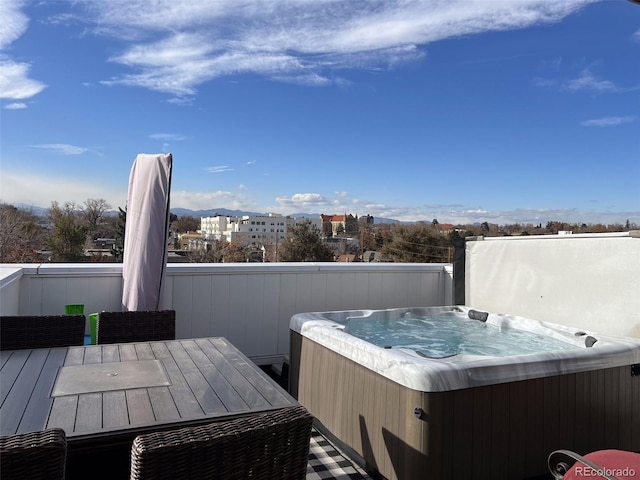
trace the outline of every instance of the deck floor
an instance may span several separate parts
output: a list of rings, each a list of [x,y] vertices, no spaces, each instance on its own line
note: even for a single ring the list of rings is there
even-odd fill
[[[311,436],[309,460],[306,479],[311,480],[333,479],[342,480],[350,480],[371,479],[371,477],[362,469],[339,451],[323,436],[314,428]]]

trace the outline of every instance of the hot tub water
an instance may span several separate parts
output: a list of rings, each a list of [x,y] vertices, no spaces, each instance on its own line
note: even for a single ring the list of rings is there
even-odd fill
[[[358,338],[384,348],[401,348],[415,351],[428,358],[445,358],[460,354],[502,357],[531,354],[580,348],[575,344],[527,331],[506,326],[500,326],[471,319],[466,315],[456,312],[447,312],[427,317],[408,314],[399,319],[381,318],[352,318],[347,320],[344,331]]]

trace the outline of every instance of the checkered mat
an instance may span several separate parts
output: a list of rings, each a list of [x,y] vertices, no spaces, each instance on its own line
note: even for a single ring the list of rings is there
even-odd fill
[[[311,436],[309,460],[307,470],[306,480],[336,479],[343,480],[351,480],[370,479],[370,477],[358,466],[346,458],[326,439],[314,428]]]

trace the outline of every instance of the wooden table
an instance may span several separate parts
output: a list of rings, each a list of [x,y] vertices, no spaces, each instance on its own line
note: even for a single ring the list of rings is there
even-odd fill
[[[197,339],[60,348],[5,351],[0,352],[0,436],[55,427],[63,428],[67,436],[70,460],[120,450],[119,456],[127,455],[133,438],[141,433],[221,420],[268,410],[290,407],[299,403],[224,338],[201,338]],[[68,470],[68,477],[73,477],[73,465]]]

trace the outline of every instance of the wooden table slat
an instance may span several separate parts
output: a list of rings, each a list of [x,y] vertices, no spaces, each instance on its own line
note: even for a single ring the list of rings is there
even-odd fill
[[[50,414],[45,428],[63,428],[68,435],[74,432],[76,415],[78,406],[78,395],[71,395],[73,396],[56,397],[54,399]]]
[[[171,384],[168,388],[180,414],[181,418],[185,418],[196,417],[205,414],[194,394],[182,374],[177,364],[165,346],[166,355],[157,355],[161,352],[156,352],[156,358],[161,359],[166,372]]]
[[[85,349],[84,358],[83,362],[80,364],[96,364],[103,363],[102,354],[103,346],[90,346]]]
[[[5,364],[0,372],[0,406],[2,406],[7,396],[18,377],[24,365],[28,360],[30,351],[26,350],[21,350],[17,351],[7,352],[12,361]]]
[[[271,405],[260,392],[235,366],[231,364],[217,348],[212,343],[205,340],[206,341],[197,341],[212,363],[225,378],[227,381],[248,405],[252,408],[270,407]]]
[[[221,400],[227,411],[232,412],[248,411],[249,407],[242,397],[229,383],[226,379],[211,362],[205,353],[198,344],[194,342],[193,344],[187,344],[187,350],[195,364],[198,365],[201,371],[213,390]]]
[[[179,344],[171,344],[169,348],[184,377],[199,403],[205,413],[210,414],[217,414],[227,412],[223,404],[213,390],[189,355],[186,349],[192,346],[187,342],[183,342]]]
[[[135,344],[121,344],[117,346],[119,347],[121,361],[133,361],[138,360],[138,358]]]
[[[136,344],[135,347],[138,358],[138,360],[151,360],[155,359],[152,349],[150,345],[145,343],[146,344]]]
[[[101,348],[102,350],[102,363],[119,362],[121,361],[120,353],[118,345],[105,345]]]
[[[74,432],[91,432],[101,429],[103,425],[103,408],[102,393],[88,393],[78,395],[78,404]]]
[[[13,352],[11,351],[4,350],[0,350],[0,369],[2,369],[7,361],[11,356]]]
[[[49,355],[38,379],[27,406],[22,417],[17,433],[30,432],[38,429],[45,424],[53,402],[51,395],[57,370],[63,365],[66,357],[66,348],[58,348],[50,350]]]
[[[216,346],[228,361],[252,383],[271,404],[279,404],[286,398],[281,389],[260,372],[256,370],[253,363],[249,359],[236,349],[224,338],[215,338],[210,341]]]
[[[130,425],[125,391],[111,391],[103,393],[103,426],[108,429],[121,428]]]
[[[155,422],[155,418],[147,390],[148,389],[131,389],[125,391],[129,413],[129,417],[131,425],[143,425]]]
[[[84,364],[85,352],[88,349],[84,347],[70,347],[67,351],[67,355],[65,361],[65,366],[80,365]]]
[[[16,433],[25,408],[24,398],[30,398],[35,388],[35,384],[44,366],[49,350],[47,349],[41,349],[37,350],[32,350],[14,382],[3,401],[0,413],[0,435],[7,435]]]
[[[148,393],[155,416],[158,421],[176,421],[180,419],[180,414],[172,396],[169,387],[154,387],[148,389]]]

